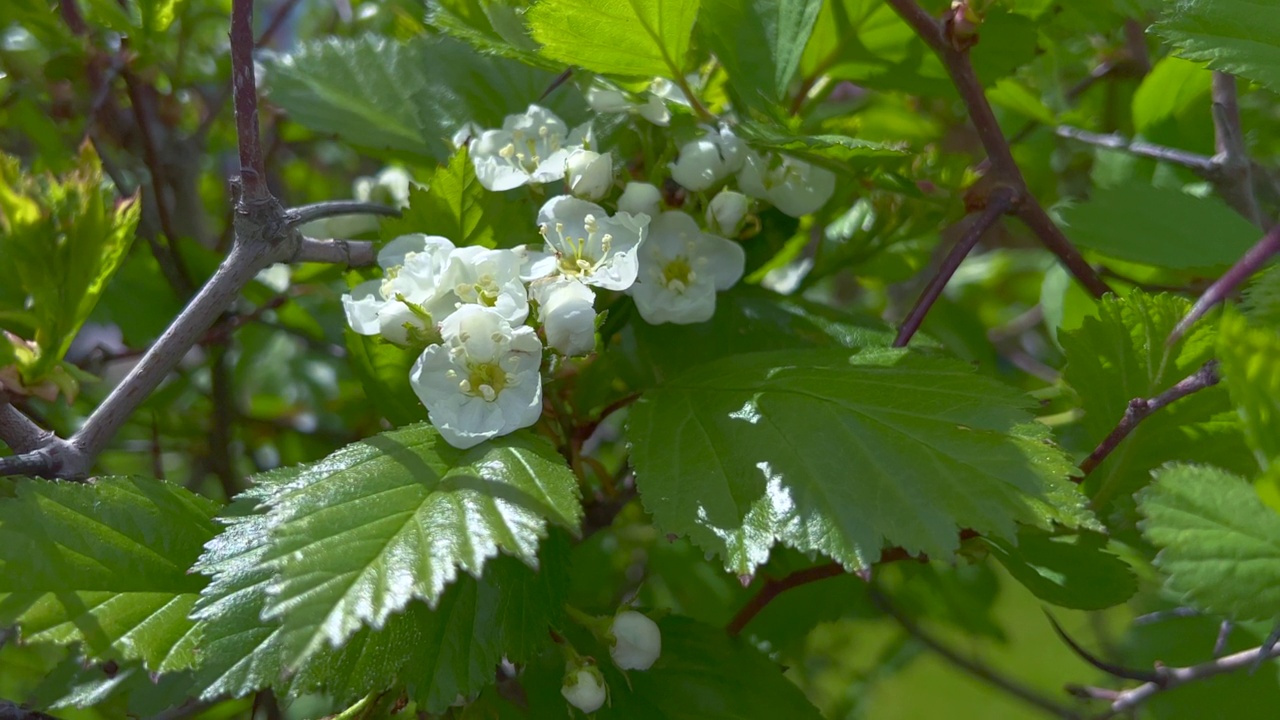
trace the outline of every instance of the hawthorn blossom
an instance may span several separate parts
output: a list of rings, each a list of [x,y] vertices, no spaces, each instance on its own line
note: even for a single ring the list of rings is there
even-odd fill
[[[693,218],[684,212],[667,211],[651,222],[649,237],[641,250],[639,278],[629,291],[642,318],[652,324],[670,323],[688,324],[706,321],[714,314],[717,291],[728,289],[742,277],[746,257],[740,245],[730,240],[702,232]]]
[[[567,663],[565,675],[562,682],[561,694],[569,703],[588,715],[603,706],[607,698],[607,688],[602,674],[595,665],[585,661]]]
[[[655,218],[661,209],[662,193],[657,187],[651,184],[638,182],[628,182],[617,202],[617,210],[636,215],[643,213]]]
[[[572,152],[566,160],[567,186],[573,195],[589,200],[598,200],[604,197],[613,186],[613,170],[612,157],[609,153],[601,154],[587,149],[577,149]]]
[[[610,654],[618,668],[625,670],[648,670],[661,654],[661,635],[659,627],[653,620],[641,613],[631,610],[625,610],[616,615],[608,633],[612,640]]]
[[[537,280],[530,288],[539,305],[539,320],[542,324],[548,346],[564,356],[584,355],[595,348],[596,313],[593,306],[595,296],[591,288],[575,279],[562,277]]]
[[[671,114],[667,102],[689,106],[689,101],[681,89],[673,82],[664,78],[656,78],[650,85],[642,100],[636,99],[631,95],[599,80],[585,91],[585,96],[588,104],[594,112],[607,114],[636,113],[653,124],[664,127],[670,124]]]
[[[827,202],[834,192],[835,176],[831,171],[785,155],[767,154],[762,156],[754,152],[748,151],[738,179],[740,189],[749,196],[766,200],[789,216],[798,217],[814,212]]]
[[[541,366],[542,346],[533,329],[526,326],[513,327],[495,308],[465,303],[441,323],[441,343],[427,346],[410,371],[410,381],[415,393],[427,408],[431,422],[450,445],[463,449],[534,424],[540,416],[542,408]]]
[[[501,130],[485,130],[471,144],[470,151],[478,181],[488,190],[505,191],[531,183],[541,184],[565,178],[566,162],[572,152],[590,145],[590,124],[581,126],[570,132],[566,124],[550,110],[531,104],[525,113],[506,116]]]
[[[527,292],[520,276],[522,257],[512,250],[502,249],[495,250],[474,246],[459,248],[450,253],[445,282],[457,299],[457,304],[477,304],[495,309],[506,320],[513,325],[519,325],[527,318],[529,309]]]
[[[414,234],[397,237],[379,252],[378,261],[384,272],[384,278],[362,283],[341,297],[348,323],[360,335],[380,335],[389,342],[402,346],[427,344],[435,338],[438,322],[455,309],[456,301],[444,276],[454,244],[444,237]]]
[[[727,128],[716,129],[707,127],[703,137],[682,146],[675,163],[670,164],[672,178],[683,187],[692,191],[706,190],[742,168],[746,150],[744,143]]]
[[[529,262],[523,279],[532,280],[549,276],[561,276],[575,279],[585,284],[610,290],[625,290],[635,281],[638,269],[637,250],[645,238],[649,222],[649,215],[620,212],[611,217],[599,205],[569,196],[557,196],[547,201],[538,213],[539,230],[546,241],[545,252],[528,251]]]
[[[706,210],[706,220],[708,229],[713,233],[726,237],[733,237],[737,236],[742,222],[746,215],[750,200],[742,193],[726,189],[722,189],[710,202]]]

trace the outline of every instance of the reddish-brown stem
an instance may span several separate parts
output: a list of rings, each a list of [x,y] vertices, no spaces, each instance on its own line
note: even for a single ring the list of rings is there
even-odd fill
[[[837,576],[845,572],[841,565],[834,562],[797,571],[779,579],[768,579],[763,586],[734,617],[726,627],[726,632],[731,636],[736,636],[774,599],[783,592],[802,585]]]
[[[1096,448],[1079,466],[1084,476],[1074,479],[1078,482],[1095,470],[1144,419],[1156,411],[1193,393],[1218,383],[1220,379],[1217,370],[1217,360],[1206,363],[1195,373],[1180,381],[1168,390],[1152,398],[1136,398],[1130,401],[1119,423],[1099,444]]]
[[[920,327],[926,315],[960,265],[981,238],[1015,203],[1015,192],[1009,188],[998,188],[991,193],[986,206],[976,217],[946,257],[908,314],[893,343],[893,347],[905,347]]]
[[[1101,297],[1113,290],[1071,243],[1035,199],[1028,195],[1027,199],[1017,212],[1019,219],[1031,229],[1048,249],[1055,254],[1079,282],[1096,297]]]
[[[233,94],[237,132],[239,141],[240,179],[244,200],[251,202],[269,197],[259,131],[257,90],[253,57],[255,42],[252,26],[253,10],[253,0],[232,0],[232,11],[230,37]]]
[[[1227,298],[1252,275],[1263,267],[1270,258],[1280,253],[1280,224],[1276,224],[1234,265],[1204,291],[1187,314],[1175,327],[1165,344],[1172,345],[1200,318],[1213,307]]]

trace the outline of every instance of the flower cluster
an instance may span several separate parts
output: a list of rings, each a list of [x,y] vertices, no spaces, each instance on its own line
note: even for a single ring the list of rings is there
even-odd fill
[[[642,613],[627,609],[618,612],[606,628],[590,619],[586,622],[609,646],[611,658],[618,669],[644,671],[649,669],[661,655],[662,643],[660,627],[651,619]],[[562,683],[561,693],[570,704],[587,714],[598,710],[608,698],[608,688],[603,675],[593,659],[581,657],[571,651]]]
[[[671,179],[691,194],[671,198],[654,184],[620,180],[612,153],[596,148],[590,122],[572,129],[551,110],[531,104],[525,112],[506,117],[500,129],[484,129],[467,123],[452,140],[468,152],[479,184],[489,191],[506,192],[529,185],[539,197],[549,182],[564,190],[546,200],[529,226],[531,245],[502,249],[457,246],[448,238],[418,234],[399,237],[387,244],[377,256],[383,277],[360,284],[342,299],[353,331],[420,352],[409,381],[447,442],[462,449],[534,424],[541,415],[544,349],[563,357],[585,356],[597,349],[597,299],[611,303],[627,294],[645,322],[689,324],[707,321],[714,315],[717,294],[733,286],[744,274],[745,254],[737,240],[748,220],[753,199],[767,201],[786,214],[799,215],[818,209],[833,193],[832,173],[795,159],[752,150],[727,127],[703,127],[699,138],[682,146],[669,169]],[[586,91],[589,104],[599,113],[635,113],[662,127],[671,120],[671,109],[689,102],[670,81],[655,81],[641,98],[598,82]],[[398,203],[409,186],[408,175],[377,180]],[[737,189],[726,186],[736,175]]]

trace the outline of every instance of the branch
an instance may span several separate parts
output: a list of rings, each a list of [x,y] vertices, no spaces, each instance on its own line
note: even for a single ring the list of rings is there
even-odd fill
[[[289,227],[295,227],[314,220],[338,216],[367,214],[394,217],[400,217],[401,213],[399,209],[381,204],[357,201],[329,201],[300,206],[291,209],[286,213]]]
[[[17,408],[12,405],[4,395],[0,392],[0,440],[6,444],[16,453],[25,453],[44,445],[54,434],[41,428]]]
[[[1251,165],[1248,157],[1240,117],[1237,96],[1237,81],[1235,76],[1215,70],[1212,81],[1212,106],[1215,130],[1215,144],[1218,155],[1214,158],[1220,172],[1220,180],[1216,183],[1218,191],[1226,202],[1258,227],[1266,227],[1253,188]]]
[[[7,700],[0,700],[0,720],[59,720],[53,716],[26,707]]]
[[[892,605],[887,596],[873,586],[869,590],[870,597],[880,610],[890,616],[902,626],[905,631],[921,643],[957,667],[974,677],[1056,717],[1070,719],[1079,719],[1079,714],[1020,682],[1005,676],[978,660],[965,657],[948,647]]]
[[[372,243],[367,241],[331,240],[322,240],[311,238],[303,238],[297,254],[292,259],[296,262],[314,262],[344,264],[349,267],[360,267],[372,265],[376,260],[376,254]]]
[[[1264,661],[1280,657],[1280,646],[1264,646],[1243,651],[1198,665],[1179,668],[1158,668],[1160,679],[1150,681],[1132,689],[1120,692],[1102,717],[1111,717],[1131,710],[1159,693],[1197,681],[1247,668]]]
[[[1217,384],[1220,380],[1217,370],[1217,360],[1210,360],[1195,373],[1180,381],[1166,391],[1150,399],[1136,398],[1130,401],[1119,423],[1101,442],[1091,454],[1080,465],[1081,470],[1086,477],[1101,464],[1138,425],[1144,419],[1158,410],[1197,391]],[[1073,478],[1078,482],[1083,481],[1083,477]]]
[[[253,53],[255,43],[252,28],[253,0],[232,0],[230,43],[234,103],[240,165],[240,178],[246,199],[252,202],[269,197],[259,131],[257,93]]]
[[[726,627],[726,632],[731,636],[739,635],[746,625],[780,594],[795,587],[844,574],[844,568],[838,563],[834,562],[796,571],[780,579],[768,579],[761,588],[734,617]]]
[[[1130,139],[1118,134],[1101,134],[1070,126],[1059,126],[1054,129],[1057,136],[1097,147],[1128,152],[1136,156],[1171,163],[1188,169],[1208,180],[1217,179],[1218,165],[1213,158],[1187,151],[1154,144],[1136,139]]]
[[[1277,224],[1243,255],[1241,259],[1205,290],[1187,314],[1175,327],[1165,345],[1172,345],[1201,317],[1213,307],[1227,298],[1247,279],[1260,269],[1271,257],[1280,253],[1280,224]]]
[[[908,314],[893,343],[893,347],[905,347],[921,325],[928,312],[960,265],[987,230],[996,224],[1002,216],[1012,208],[1017,200],[1013,189],[1001,187],[992,191],[986,206],[964,233],[946,257]]]

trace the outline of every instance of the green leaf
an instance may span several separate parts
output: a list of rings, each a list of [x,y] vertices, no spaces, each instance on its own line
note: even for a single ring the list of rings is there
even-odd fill
[[[728,569],[743,576],[754,572],[778,541],[802,551],[818,551],[853,569],[869,567],[887,544],[940,559],[955,554],[960,528],[1011,538],[1017,521],[1044,527],[1054,520],[1072,526],[1094,524],[1068,477],[1072,467],[1026,411],[1029,399],[1011,388],[971,372],[964,363],[899,351],[810,350],[742,355],[699,366],[645,394],[632,409],[629,430],[640,495],[658,525],[667,532],[688,535],[705,550],[720,553]]]
[[[754,147],[767,150],[775,150],[824,167],[843,174],[854,174],[862,177],[869,168],[893,162],[901,162],[910,159],[911,154],[901,147],[833,134],[812,135],[808,136],[795,135],[783,128],[756,123],[743,123],[737,127],[738,133]]]
[[[316,464],[289,469],[289,488],[272,498],[273,537],[265,560],[277,573],[265,617],[283,619],[292,665],[306,659],[325,645],[340,646],[364,624],[377,629],[411,600],[422,599],[434,607],[460,570],[479,578],[486,562],[502,551],[536,568],[538,540],[545,536],[548,521],[576,532],[582,514],[576,479],[550,445],[526,432],[505,437],[463,452],[446,444],[435,429],[422,423],[353,443]]]
[[[1242,310],[1251,321],[1270,327],[1280,332],[1280,265],[1273,265],[1260,273],[1243,293]]]
[[[18,159],[0,154],[0,256],[4,256],[6,269],[0,272],[0,281],[22,288],[28,297],[38,354],[20,368],[26,382],[39,382],[63,358],[80,327],[89,316],[110,279],[124,261],[140,216],[140,205],[134,197],[117,203],[109,187],[104,187],[101,166],[90,145],[85,145],[76,171],[62,178],[36,178],[23,174]]]
[[[556,76],[509,60],[482,56],[457,40],[419,38],[403,43],[367,35],[356,39],[332,39],[308,43],[286,55],[267,56],[267,84],[271,100],[289,113],[292,119],[318,132],[334,134],[353,145],[419,160],[445,161],[453,152],[448,139],[469,120],[483,127],[499,127],[506,115],[524,111],[530,103],[537,102]],[[563,91],[547,99],[546,105],[569,120],[581,114],[581,98]]]
[[[1213,357],[1216,335],[1213,323],[1201,322],[1170,348],[1164,344],[1170,332],[1191,306],[1189,300],[1166,294],[1152,295],[1134,291],[1124,298],[1105,297],[1098,306],[1098,317],[1085,317],[1080,329],[1058,334],[1068,362],[1063,377],[1079,394],[1083,411],[1084,451],[1089,452],[1112,431],[1132,399],[1154,397],[1190,375]],[[1246,471],[1251,462],[1224,387],[1214,386],[1192,394],[1146,418],[1085,481],[1083,486],[1099,513],[1107,510],[1114,501],[1129,495],[1150,481],[1150,471],[1171,460],[1216,464],[1229,469]]]
[[[603,74],[650,78],[657,76],[678,79],[683,77],[692,34],[699,7],[698,0],[539,0],[526,16],[534,39],[541,44],[540,54],[548,58]]]
[[[1264,471],[1280,461],[1280,333],[1268,328],[1252,328],[1243,316],[1232,313],[1223,319],[1219,333],[1217,353],[1221,363],[1220,369],[1232,400],[1242,420],[1246,440]]]
[[[1019,532],[1016,545],[1003,540],[983,539],[991,548],[993,556],[1009,571],[1012,576],[1040,599],[1062,607],[1084,610],[1099,610],[1122,603],[1134,595],[1137,590],[1137,580],[1132,570],[1123,560],[1106,551],[1106,538],[1100,534],[1087,532],[1071,535],[1054,535],[1031,529],[1024,529]]]
[[[1161,549],[1154,562],[1168,575],[1167,589],[1192,607],[1238,620],[1273,620],[1280,616],[1280,514],[1262,504],[1249,481],[1216,468],[1177,464],[1158,471],[1155,482],[1139,495],[1139,509],[1146,518],[1141,525],[1145,537]]]
[[[1166,3],[1163,16],[1153,29],[1177,49],[1177,54],[1187,59],[1207,63],[1210,68],[1234,74],[1259,83],[1280,93],[1280,14],[1271,0],[1182,0],[1175,3]]]
[[[182,488],[152,479],[107,477],[90,484],[18,480],[16,496],[0,501],[0,625],[19,624],[24,641],[63,644],[82,643],[89,658],[140,660],[152,671],[167,672],[192,665],[198,636],[188,616],[205,582],[187,571],[216,529],[211,519],[217,505]]]
[[[465,148],[453,155],[448,164],[438,167],[427,180],[428,190],[411,186],[408,207],[399,218],[390,218],[382,221],[382,235],[389,239],[403,234],[422,233],[444,236],[459,246],[511,247],[539,240],[534,219],[537,211],[526,192],[497,193],[484,189],[477,180],[473,165]]]
[[[818,0],[703,0],[698,24],[699,32],[728,73],[730,84],[746,106],[770,113],[777,112],[773,108],[785,98],[822,3]]]
[[[359,335],[348,327],[344,331],[349,363],[369,398],[380,414],[397,427],[425,420],[427,416],[425,409],[412,390],[409,380],[410,369],[418,356],[412,351],[382,340],[378,337]]]
[[[537,45],[529,36],[522,19],[523,9],[518,2],[496,2],[477,0],[436,0],[429,3],[427,22],[445,33],[464,41],[481,51],[516,60],[529,65],[557,72],[563,69],[560,64],[543,58],[537,54]]]
[[[1175,189],[1154,187],[1135,179],[1117,186],[1098,190],[1089,201],[1062,208],[1061,213],[1067,234],[1076,245],[1122,260],[1173,269],[1197,270],[1209,273],[1227,268],[1257,241],[1258,229],[1215,197],[1198,198]]]
[[[1210,92],[1212,74],[1198,64],[1173,56],[1168,56],[1155,63],[1151,71],[1143,79],[1133,97],[1132,110],[1135,131],[1147,136],[1162,123],[1190,111],[1204,110]]]

